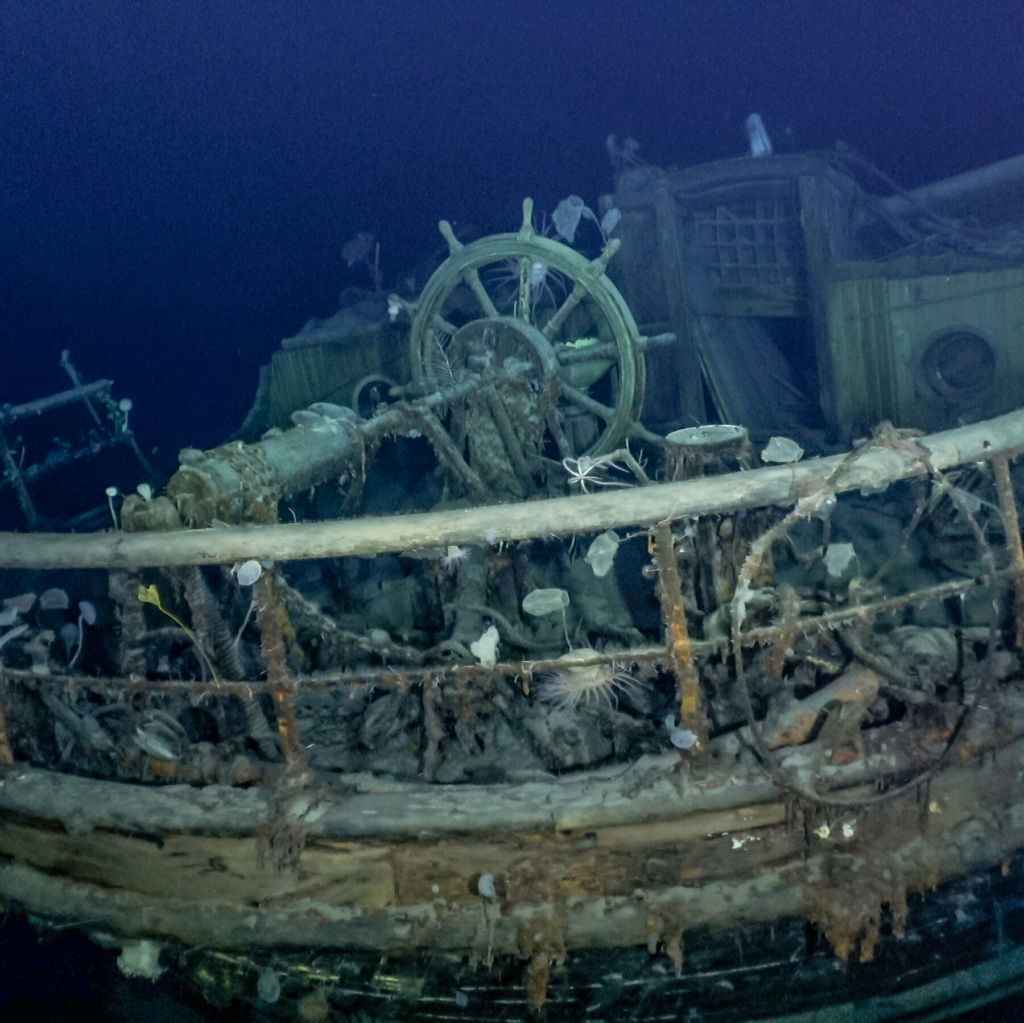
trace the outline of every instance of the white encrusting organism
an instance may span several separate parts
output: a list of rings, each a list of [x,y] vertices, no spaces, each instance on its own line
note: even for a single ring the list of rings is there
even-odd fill
[[[750,156],[757,158],[772,155],[773,149],[772,144],[762,119],[759,113],[753,113],[746,119],[746,128],[750,144]]]
[[[636,687],[638,683],[634,676],[622,666],[607,662],[592,664],[579,663],[601,656],[594,650],[587,647],[568,652],[558,659],[566,666],[547,674],[537,687],[538,698],[543,702],[551,704],[558,710],[573,710],[581,706],[617,706],[618,695]]]

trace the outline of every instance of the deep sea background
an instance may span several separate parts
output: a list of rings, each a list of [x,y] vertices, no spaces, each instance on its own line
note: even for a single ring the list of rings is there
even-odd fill
[[[644,159],[660,166],[693,164],[747,152],[744,120],[757,110],[780,152],[830,148],[840,139],[908,187],[1024,152],[1024,5],[1017,0],[534,0],[182,0],[3,0],[0,20],[0,402],[21,402],[68,386],[58,356],[67,347],[85,380],[108,376],[134,403],[132,423],[146,449],[159,445],[171,470],[180,446],[213,447],[238,426],[252,402],[259,365],[310,317],[331,315],[343,285],[370,285],[365,268],[346,269],[341,247],[358,230],[378,237],[385,288],[443,244],[435,226],[441,217],[481,234],[518,227],[524,195],[547,211],[573,191],[592,204],[613,185],[604,143],[609,132],[638,139]]]
[[[759,111],[779,152],[828,149],[841,140],[909,188],[1024,152],[1024,4],[1019,0],[246,0],[3,0],[0,4],[0,403],[25,401],[68,386],[58,356],[67,347],[84,378],[114,377],[117,395],[133,398],[132,426],[166,472],[181,446],[212,447],[237,428],[253,400],[259,366],[311,316],[329,316],[345,285],[370,286],[366,270],[346,268],[341,247],[357,231],[372,231],[380,241],[384,287],[440,247],[439,218],[482,234],[518,227],[524,195],[548,211],[571,192],[592,203],[613,184],[604,141],[609,132],[638,139],[646,161],[662,166],[687,165],[746,153],[745,118]],[[95,1019],[73,972],[81,954],[70,945],[51,998],[67,995],[46,1019]],[[23,940],[5,942],[7,995],[47,974],[43,960],[14,970],[9,949]],[[145,1019],[193,1019],[150,1007]]]

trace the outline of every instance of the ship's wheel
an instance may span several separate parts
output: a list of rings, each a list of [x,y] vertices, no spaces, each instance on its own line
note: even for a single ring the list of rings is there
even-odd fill
[[[416,303],[407,307],[412,317],[411,360],[414,378],[428,391],[449,389],[475,378],[487,393],[491,419],[499,421],[492,433],[508,435],[509,424],[530,449],[558,459],[608,453],[620,447],[639,418],[645,391],[645,360],[638,344],[638,331],[629,307],[604,271],[620,245],[616,238],[607,243],[600,256],[592,261],[568,246],[538,233],[533,226],[533,202],[527,198],[523,204],[523,223],[518,233],[492,235],[463,246],[446,220],[439,225],[451,253],[430,278]],[[456,414],[448,425],[458,445],[480,435],[480,420],[468,424]]]

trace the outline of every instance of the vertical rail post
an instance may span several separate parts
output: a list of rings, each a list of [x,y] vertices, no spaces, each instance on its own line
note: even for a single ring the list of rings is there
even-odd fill
[[[654,551],[658,572],[666,643],[678,681],[680,714],[681,722],[698,738],[694,748],[698,754],[706,753],[708,748],[706,726],[700,704],[699,679],[693,659],[682,596],[682,585],[678,569],[670,521],[663,521],[654,528]]]
[[[39,528],[42,523],[8,443],[2,428],[0,428],[0,461],[6,471],[6,475],[14,489],[28,528],[33,531]],[[0,414],[0,424],[4,419]]]
[[[7,731],[3,697],[6,693],[6,686],[0,677],[0,766],[11,766],[15,763]]]
[[[1015,637],[1016,650],[1024,650],[1024,549],[1021,536],[1018,514],[1009,467],[1007,455],[995,455],[991,460],[993,466],[999,505],[1003,517],[1007,549],[1010,555],[1013,572],[1014,591]]]
[[[297,719],[292,698],[297,686],[288,671],[285,656],[283,631],[278,615],[279,604],[273,591],[273,584],[269,572],[265,571],[256,582],[257,612],[261,636],[262,651],[267,667],[268,689],[274,701],[278,728],[284,754],[290,772],[300,773],[308,767],[304,749],[300,737]]]

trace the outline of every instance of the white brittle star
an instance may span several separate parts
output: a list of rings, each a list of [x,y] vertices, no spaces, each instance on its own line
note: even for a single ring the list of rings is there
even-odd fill
[[[561,462],[569,475],[569,483],[579,485],[583,493],[587,493],[587,483],[599,486],[606,486],[629,487],[635,485],[624,481],[618,481],[599,478],[593,475],[598,469],[605,467],[623,472],[628,471],[613,460],[613,456],[605,456],[594,458],[583,454],[578,459],[566,458]]]

